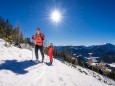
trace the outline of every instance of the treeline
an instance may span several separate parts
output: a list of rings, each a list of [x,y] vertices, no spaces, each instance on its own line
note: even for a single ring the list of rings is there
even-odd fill
[[[74,56],[69,53],[65,52],[61,51],[63,52],[60,52],[56,50],[55,49],[54,54],[55,58],[56,56],[62,59],[63,59],[64,63],[65,61],[69,63],[74,67],[76,67],[78,65],[85,68],[92,70],[100,74],[107,76],[112,79],[115,80],[115,71],[113,68],[111,72],[109,72],[105,69],[107,68],[109,68],[105,66],[107,65],[102,65],[104,66],[100,65],[100,64],[104,64],[106,63],[102,60],[100,60],[99,64],[99,65],[92,66],[92,65],[88,63],[83,60],[82,59],[80,55],[77,57]],[[94,76],[95,78],[95,75]]]
[[[0,15],[0,38],[1,38],[10,43],[10,44],[18,42],[19,43],[27,43],[32,44],[30,40],[30,38],[25,38],[23,32],[22,34],[21,28],[17,26],[18,27],[13,27],[13,26],[9,21],[8,19],[4,20]]]

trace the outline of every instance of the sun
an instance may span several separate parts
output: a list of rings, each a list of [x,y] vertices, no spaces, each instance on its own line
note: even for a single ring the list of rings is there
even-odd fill
[[[55,10],[52,12],[51,13],[50,17],[52,21],[56,23],[60,22],[62,17],[61,12],[57,11],[59,10]]]
[[[64,15],[64,11],[58,8],[53,8],[55,9],[50,9],[50,12],[48,12],[48,16],[50,16],[48,18],[51,22],[52,24],[57,26],[58,24],[63,23]]]

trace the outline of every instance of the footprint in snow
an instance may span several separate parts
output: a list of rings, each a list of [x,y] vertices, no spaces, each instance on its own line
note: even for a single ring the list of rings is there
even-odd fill
[[[59,80],[62,81],[63,81],[63,78],[59,77]]]

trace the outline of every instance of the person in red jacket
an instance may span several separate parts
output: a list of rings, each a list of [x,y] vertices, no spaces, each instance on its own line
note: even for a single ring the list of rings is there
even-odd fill
[[[48,48],[48,53],[50,61],[51,65],[53,61],[53,55],[54,51],[53,44],[51,42],[50,45]]]
[[[40,28],[37,28],[36,34],[31,38],[36,41],[35,50],[36,61],[38,61],[38,50],[39,48],[42,56],[42,64],[44,61],[44,57],[43,46],[43,42],[45,37],[43,33],[42,35]]]

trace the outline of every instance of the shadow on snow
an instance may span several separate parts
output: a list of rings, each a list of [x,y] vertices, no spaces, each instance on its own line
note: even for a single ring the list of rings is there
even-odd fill
[[[29,67],[37,64],[36,62],[27,60],[23,61],[20,61],[20,62],[16,60],[5,60],[4,63],[0,64],[0,70],[9,70],[17,74],[24,74],[29,72],[26,70],[25,69]]]

